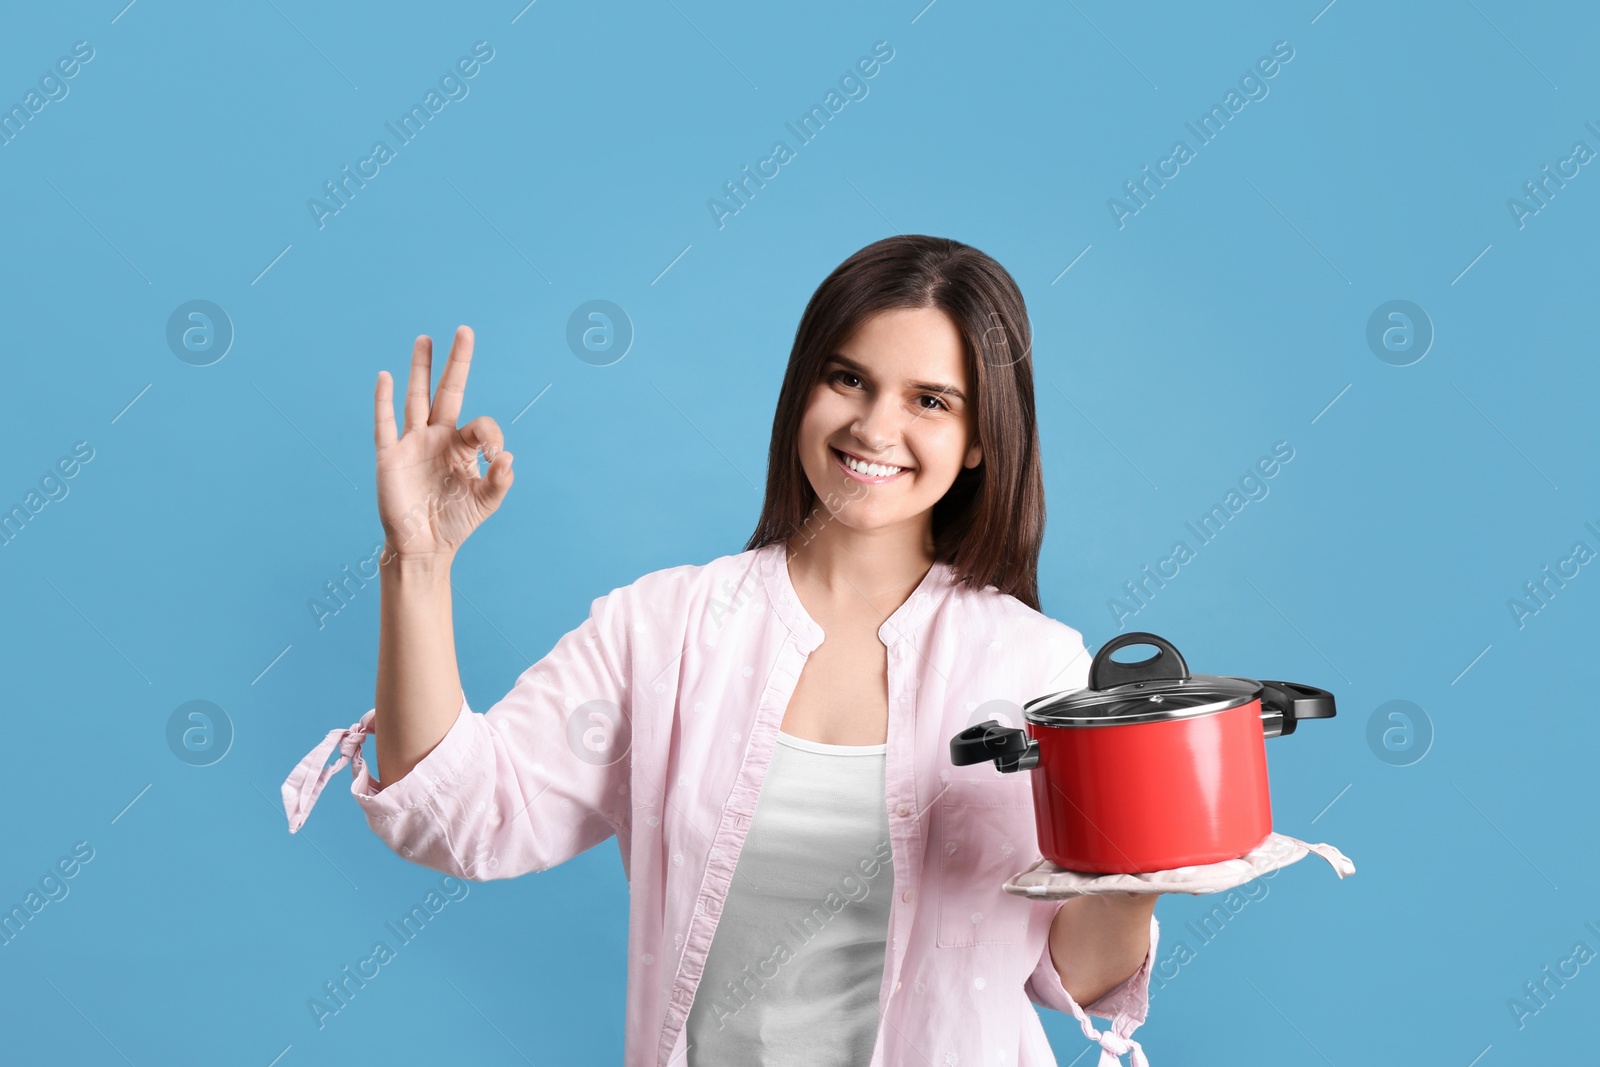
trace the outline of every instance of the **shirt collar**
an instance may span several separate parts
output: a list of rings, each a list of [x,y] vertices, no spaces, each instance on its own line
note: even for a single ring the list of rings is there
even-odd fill
[[[821,644],[825,635],[819,624],[806,612],[793,585],[789,571],[787,541],[777,541],[759,549],[757,563],[774,610],[810,653]],[[943,598],[954,580],[953,567],[942,561],[935,561],[908,598],[879,627],[878,636],[887,647],[913,634]]]

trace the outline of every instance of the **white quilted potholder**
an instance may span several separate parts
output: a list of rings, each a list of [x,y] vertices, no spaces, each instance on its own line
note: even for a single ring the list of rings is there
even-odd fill
[[[1252,851],[1243,857],[1211,864],[1186,866],[1162,871],[1134,874],[1097,874],[1064,870],[1045,858],[1016,875],[1002,886],[1007,893],[1041,899],[1065,899],[1079,896],[1123,892],[1208,894],[1230,889],[1299,860],[1312,852],[1326,859],[1341,879],[1355,872],[1354,863],[1334,846],[1324,843],[1308,843],[1274,832]]]

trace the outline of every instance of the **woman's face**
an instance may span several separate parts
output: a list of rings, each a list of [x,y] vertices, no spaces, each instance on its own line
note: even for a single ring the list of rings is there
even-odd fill
[[[867,320],[824,363],[820,380],[812,388],[800,428],[798,445],[801,464],[820,501],[843,501],[836,513],[838,520],[855,529],[880,529],[909,522],[931,522],[931,508],[944,496],[962,467],[977,467],[982,455],[976,440],[976,395],[967,377],[960,333],[950,317],[936,308],[887,309]],[[880,470],[853,470],[851,464],[882,464]]]

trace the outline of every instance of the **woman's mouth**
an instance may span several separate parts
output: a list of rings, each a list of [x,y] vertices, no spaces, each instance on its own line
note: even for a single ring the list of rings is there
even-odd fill
[[[870,463],[850,455],[830,446],[830,450],[840,468],[852,479],[869,484],[881,484],[891,481],[912,469],[890,465]]]

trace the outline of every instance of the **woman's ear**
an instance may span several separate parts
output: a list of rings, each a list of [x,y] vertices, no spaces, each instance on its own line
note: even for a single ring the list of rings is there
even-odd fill
[[[976,468],[981,463],[982,457],[981,445],[974,443],[966,455],[963,466],[968,469]]]

